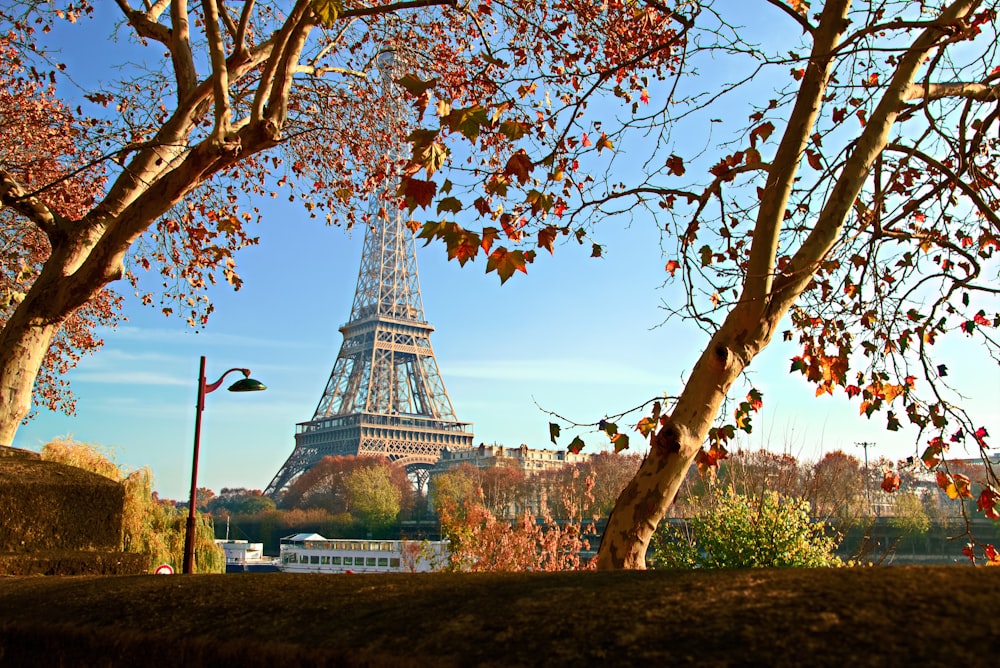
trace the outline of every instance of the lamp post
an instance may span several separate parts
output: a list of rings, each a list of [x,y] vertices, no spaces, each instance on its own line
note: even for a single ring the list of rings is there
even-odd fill
[[[234,392],[261,391],[267,389],[264,384],[250,377],[250,370],[245,368],[233,368],[226,371],[218,380],[211,384],[207,384],[205,373],[206,357],[201,355],[199,375],[194,437],[193,458],[191,484],[189,499],[189,511],[186,524],[184,557],[182,573],[193,573],[194,561],[195,527],[196,523],[195,512],[197,489],[197,478],[200,443],[201,421],[205,395],[218,389],[227,375],[237,371],[242,373],[244,378],[232,384],[227,390]]]

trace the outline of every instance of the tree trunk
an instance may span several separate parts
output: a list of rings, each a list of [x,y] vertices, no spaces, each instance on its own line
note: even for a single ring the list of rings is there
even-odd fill
[[[10,445],[20,425],[30,411],[34,382],[49,346],[60,324],[30,324],[18,322],[9,322],[0,333],[0,445]]]
[[[749,303],[734,310],[703,352],[666,423],[652,438],[650,450],[635,476],[621,493],[609,518],[598,553],[597,566],[600,570],[645,568],[645,555],[652,535],[674,499],[692,462],[701,448],[731,386],[753,358],[769,341],[775,324],[787,308],[771,314]]]

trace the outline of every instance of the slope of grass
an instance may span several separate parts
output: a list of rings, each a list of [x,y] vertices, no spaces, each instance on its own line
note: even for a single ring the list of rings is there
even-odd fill
[[[1000,645],[1000,618],[994,611],[1000,596],[1000,569],[957,567],[909,567],[856,569],[586,573],[370,575],[305,575],[271,574],[169,576],[0,578],[0,665],[129,666],[239,665],[246,668],[277,665],[420,666],[635,666],[717,665],[820,666],[976,665],[993,660]]]

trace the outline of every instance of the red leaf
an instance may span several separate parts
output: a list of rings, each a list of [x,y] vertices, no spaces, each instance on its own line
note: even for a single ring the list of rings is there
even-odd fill
[[[682,158],[672,154],[666,161],[666,165],[668,172],[674,175],[681,176],[685,173],[685,169]]]
[[[998,494],[990,488],[986,488],[981,493],[977,500],[977,507],[988,519],[1000,519],[1000,513],[997,512],[996,506],[1000,498],[1000,494]]]
[[[880,485],[881,489],[887,493],[894,493],[899,489],[901,482],[900,476],[894,471],[890,470],[885,472],[883,480]]]
[[[431,204],[437,189],[437,184],[432,181],[426,181],[417,179],[410,177],[405,177],[401,179],[399,187],[397,191],[398,196],[405,198],[406,204],[411,213],[418,206],[425,208]]]
[[[774,127],[773,123],[769,122],[766,122],[759,125],[752,130],[750,134],[750,143],[752,147],[756,145],[756,139],[759,137],[762,141],[766,141],[768,137],[772,134]]]
[[[665,270],[673,277],[676,270],[680,267],[680,263],[675,260],[671,260],[666,263]]]

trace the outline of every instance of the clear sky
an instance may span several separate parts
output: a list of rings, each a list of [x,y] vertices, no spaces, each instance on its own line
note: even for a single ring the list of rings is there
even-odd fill
[[[19,431],[13,445],[36,450],[53,437],[67,436],[113,449],[119,463],[131,468],[150,466],[162,496],[186,499],[190,478],[199,356],[206,355],[209,383],[231,367],[248,367],[269,389],[262,393],[234,394],[221,390],[206,397],[199,471],[199,486],[264,488],[293,449],[295,424],[311,418],[343,340],[337,328],[349,318],[360,260],[362,232],[327,227],[309,218],[299,205],[277,199],[255,202],[264,212],[260,245],[243,251],[237,259],[245,284],[239,293],[223,286],[211,292],[216,311],[202,332],[129,298],[125,311],[128,321],[105,335],[106,346],[95,356],[84,359],[69,377],[79,401],[74,418],[44,411]],[[542,250],[527,276],[518,274],[501,287],[495,274],[483,275],[484,259],[464,268],[446,261],[442,245],[419,247],[418,258],[425,316],[436,329],[431,338],[446,387],[460,420],[473,422],[476,442],[551,448],[544,409],[581,422],[595,422],[664,393],[676,394],[707,337],[698,329],[675,320],[663,327],[662,301],[676,299],[678,287],[662,288],[666,276],[656,223],[640,220],[627,227],[610,220],[598,228],[596,240],[606,248],[604,258],[590,259],[590,249],[571,242],[557,247],[553,258]],[[917,451],[914,432],[886,433],[883,414],[868,422],[843,396],[813,398],[814,387],[787,372],[798,345],[776,341],[751,367],[752,381],[764,396],[764,410],[754,418],[755,432],[741,441],[742,447],[765,447],[813,460],[836,448],[863,457],[859,442],[873,443],[868,456],[904,457]],[[969,388],[981,406],[997,406],[1000,385],[994,365],[982,382]],[[592,452],[608,447],[605,435],[565,429],[560,447],[580,432]],[[642,450],[639,434],[631,431],[633,447]],[[78,56],[100,60],[100,50]],[[642,415],[633,414],[623,422],[633,425]],[[1000,425],[986,426],[1000,439]]]

